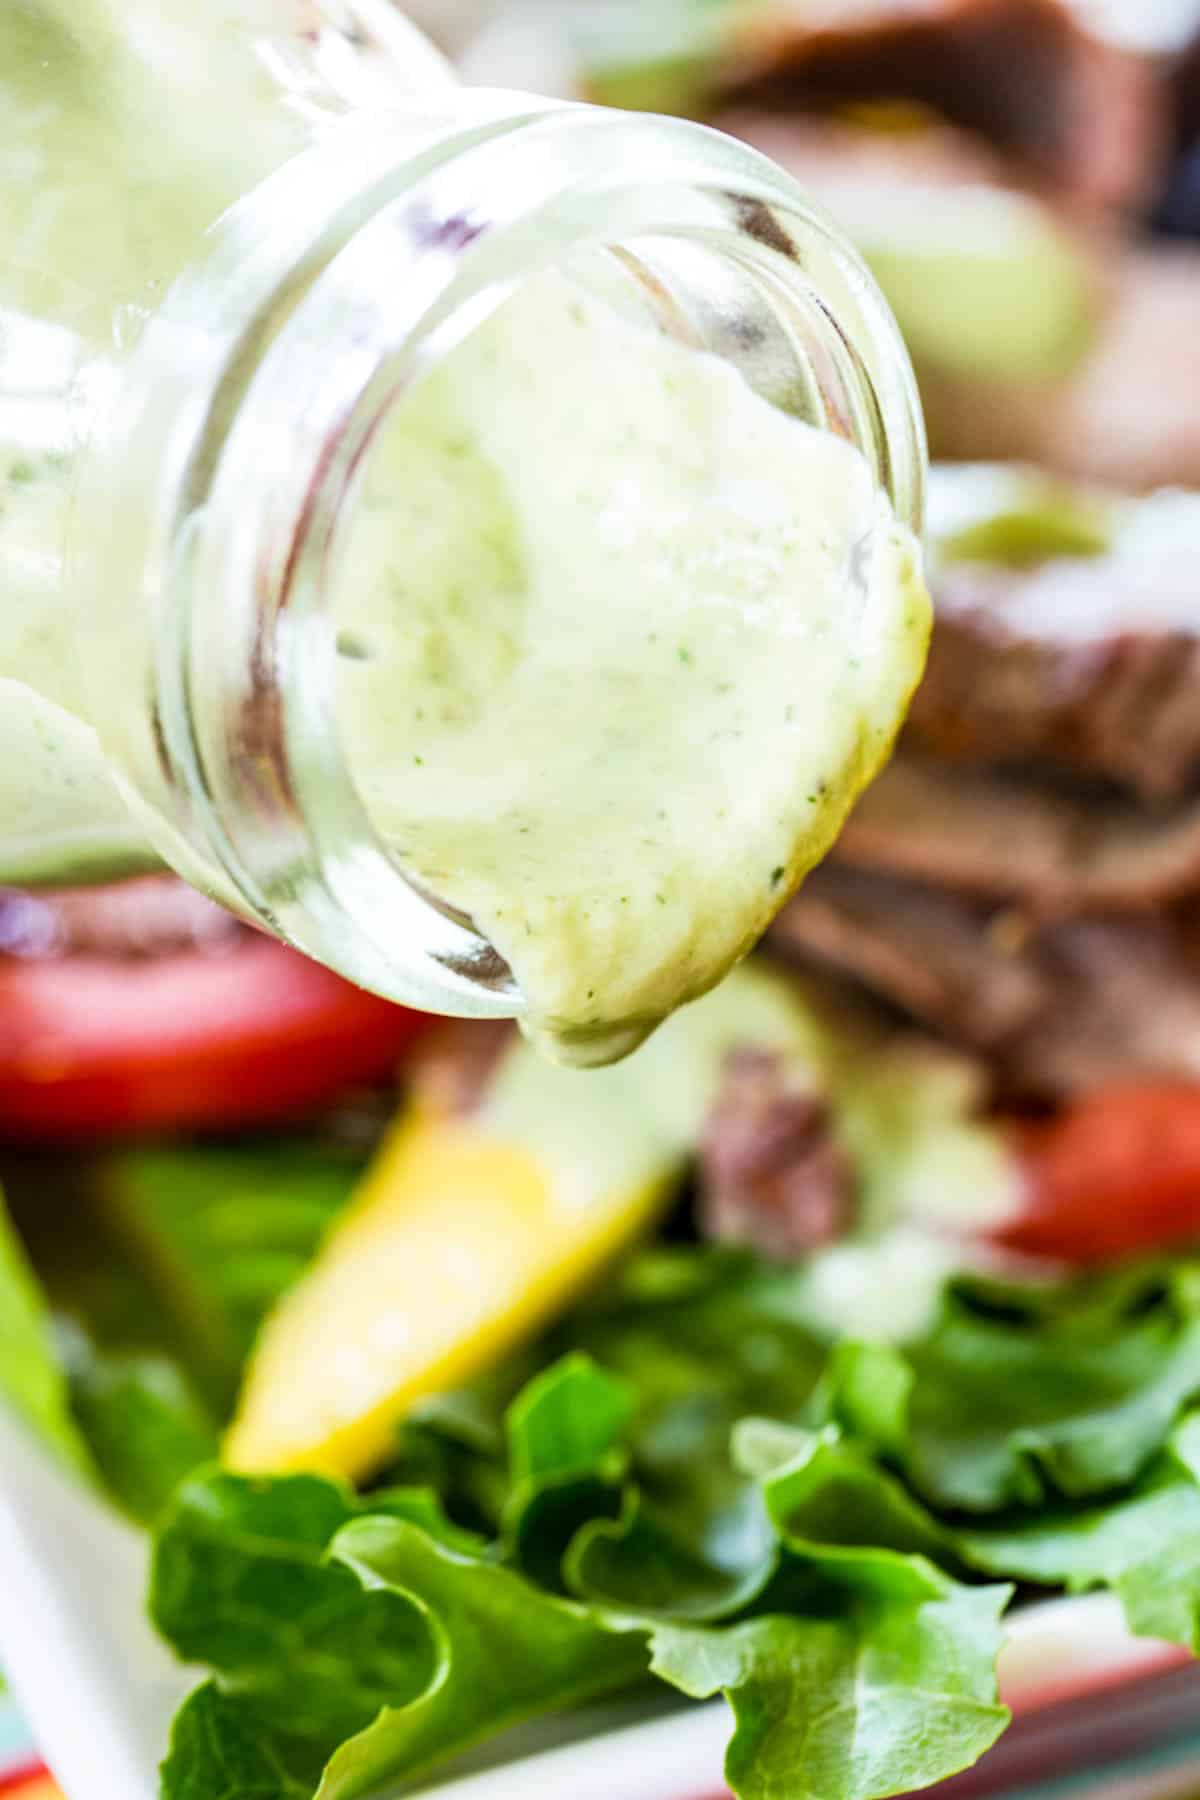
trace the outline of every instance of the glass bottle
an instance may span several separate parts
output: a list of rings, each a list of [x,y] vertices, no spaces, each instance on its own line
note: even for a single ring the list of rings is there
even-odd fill
[[[857,256],[782,171],[741,145],[697,125],[458,86],[444,63],[387,0],[10,0],[0,15],[0,195],[8,225],[0,278],[0,881],[23,883],[101,880],[162,864],[356,982],[399,1000],[456,1015],[511,1016],[522,1008],[512,971],[467,919],[417,887],[372,824],[339,744],[327,551],[357,501],[356,472],[379,424],[414,377],[444,357],[525,279],[552,268],[601,286],[619,277],[660,331],[723,357],[779,408],[853,441],[902,522],[920,530],[926,453],[911,371],[892,319]]]

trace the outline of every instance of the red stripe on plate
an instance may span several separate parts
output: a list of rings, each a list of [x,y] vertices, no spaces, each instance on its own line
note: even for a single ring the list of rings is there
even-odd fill
[[[61,1794],[44,1766],[37,1762],[31,1762],[13,1770],[0,1774],[0,1792],[10,1800],[61,1800]]]
[[[1183,1647],[1145,1639],[1145,1648],[1139,1655],[1136,1651],[1125,1664],[1105,1670],[1073,1675],[1068,1669],[1057,1680],[1044,1679],[1033,1685],[1004,1688],[1001,1696],[1017,1716],[1068,1701],[1096,1696],[1124,1687],[1142,1676],[1151,1676],[1182,1667],[1193,1660],[1192,1653]]]

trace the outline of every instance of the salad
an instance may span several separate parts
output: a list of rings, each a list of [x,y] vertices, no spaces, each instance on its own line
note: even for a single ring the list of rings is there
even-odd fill
[[[727,1777],[736,1794],[882,1795],[930,1784],[977,1759],[1006,1727],[994,1669],[1006,1614],[1043,1590],[1112,1589],[1136,1632],[1193,1645],[1200,1594],[1200,1270],[1166,1241],[1196,1233],[1183,1086],[1155,1128],[1175,1210],[1143,1179],[1149,1208],[1077,1203],[1093,1172],[1115,1182],[1093,1142],[1067,1154],[1088,1104],[1035,1118],[988,1078],[980,1058],[797,955],[787,916],[779,943],[664,1028],[627,1064],[586,1077],[549,1067],[508,1028],[394,1019],[401,1088],[345,1074],[317,1026],[289,1052],[329,1083],[302,1123],[174,1144],[130,1111],[86,1150],[12,1145],[2,1160],[13,1221],[3,1244],[3,1392],[60,1456],[154,1537],[150,1616],[179,1656],[210,1671],[180,1712],[163,1769],[162,1795],[367,1796],[394,1779],[416,1780],[520,1720],[655,1681],[695,1698],[725,1693],[733,1710]],[[14,980],[94,981],[103,965],[138,980],[186,959],[200,982],[222,983],[247,954],[237,931],[181,950],[166,922],[200,930],[198,902],[166,882],[83,899],[13,898],[46,928],[5,964]],[[68,1071],[57,1084],[44,1031],[43,1104],[77,1140],[89,1126]],[[207,1066],[199,1060],[176,1124],[194,1134]],[[1121,1116],[1096,1103],[1093,1118],[1119,1151]],[[91,919],[86,949],[66,921]]]
[[[735,128],[789,161],[856,235],[907,329],[939,457],[932,493],[933,656],[895,760],[754,957],[617,1067],[584,1075],[547,1066],[508,1026],[434,1023],[360,994],[162,878],[89,893],[0,894],[0,1394],[74,1476],[139,1524],[151,1544],[150,1618],[197,1679],[163,1751],[162,1800],[348,1800],[420,1785],[522,1722],[626,1693],[729,1702],[728,1786],[743,1800],[872,1800],[925,1787],[975,1763],[1007,1729],[995,1660],[1013,1612],[1045,1594],[1110,1592],[1135,1634],[1200,1650],[1200,849],[1196,570],[1200,553],[1200,375],[1196,368],[1195,53],[1104,40],[1051,0],[948,0],[919,9],[754,7],[710,5],[589,8],[587,31],[558,20],[554,69],[564,90],[695,113]],[[529,8],[460,9],[456,48],[479,77],[528,40]],[[1037,102],[999,77],[1021,51]]]

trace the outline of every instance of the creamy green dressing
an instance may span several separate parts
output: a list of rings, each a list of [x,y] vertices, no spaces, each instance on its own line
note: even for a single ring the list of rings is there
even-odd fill
[[[753,943],[802,874],[827,848],[853,797],[884,756],[919,672],[929,621],[913,545],[877,494],[867,464],[847,443],[783,417],[719,360],[682,346],[554,276],[529,284],[412,392],[383,434],[342,552],[337,603],[342,735],[355,778],[380,834],[433,897],[471,918],[511,964],[527,1004],[527,1027],[565,1061],[604,1061],[629,1048],[676,1006],[710,988]],[[0,7],[0,201],[7,223],[0,292],[0,880],[90,879],[147,865],[169,829],[145,808],[130,810],[99,746],[131,695],[87,692],[73,626],[89,596],[63,576],[80,445],[127,348],[220,211],[312,136],[244,40],[248,17],[268,38],[295,28],[294,0],[5,0]]]
[[[526,1026],[563,1061],[602,1061],[631,1046],[675,1007],[709,989],[756,940],[801,876],[827,848],[853,797],[886,753],[922,664],[929,617],[914,544],[877,492],[866,462],[849,443],[780,414],[722,361],[663,338],[556,276],[529,283],[399,407],[374,458],[338,578],[342,735],[358,785],[377,827],[422,885],[472,918],[512,965],[527,1003]]]
[[[81,444],[117,365],[209,226],[235,198],[303,144],[310,131],[283,103],[266,67],[244,48],[247,19],[268,39],[296,21],[292,0],[0,0],[0,211],[5,221],[0,267],[0,880],[90,880],[151,865],[157,858],[143,826],[130,815],[96,738],[106,725],[86,691],[73,625],[88,596],[70,588],[63,565]],[[236,112],[238,130],[213,127]],[[131,703],[128,694],[112,693],[113,709]]]

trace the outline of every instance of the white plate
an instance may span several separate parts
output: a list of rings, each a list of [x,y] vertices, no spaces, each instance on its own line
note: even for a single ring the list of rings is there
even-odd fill
[[[0,1410],[0,1657],[45,1758],[69,1800],[157,1800],[157,1766],[165,1750],[171,1716],[197,1675],[177,1665],[144,1618],[146,1540],[59,1471],[21,1426]],[[440,1800],[665,1800],[714,1800],[724,1791],[720,1771],[731,1724],[725,1706],[675,1707],[637,1704],[640,1721],[629,1725],[630,1709],[602,1709],[509,1737],[487,1754],[491,1765],[422,1790]],[[1026,1607],[1012,1619],[1001,1663],[1001,1684],[1009,1703],[1022,1712],[1173,1668],[1188,1659],[1178,1647],[1129,1637],[1116,1602],[1104,1595]]]

